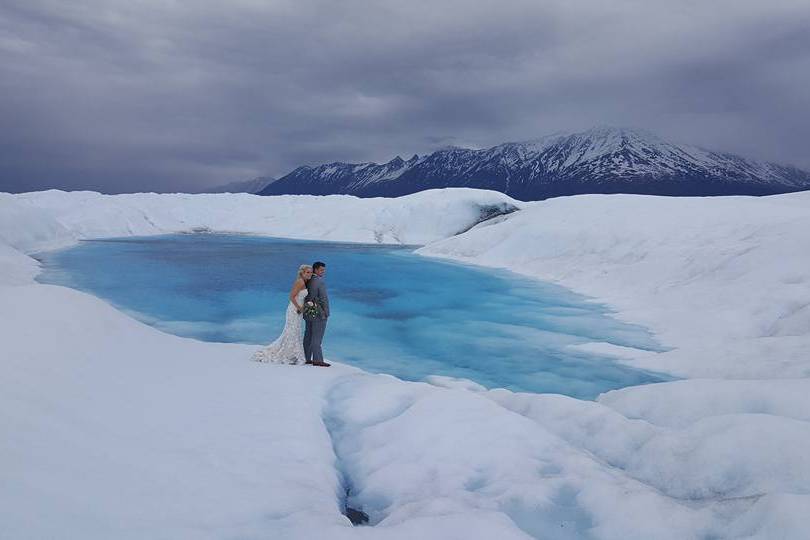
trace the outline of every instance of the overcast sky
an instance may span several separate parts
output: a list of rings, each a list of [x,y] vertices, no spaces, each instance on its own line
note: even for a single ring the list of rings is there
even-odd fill
[[[512,0],[508,1],[198,0],[0,0],[0,192],[51,188],[99,190],[105,192],[194,190],[262,175],[281,176],[297,166],[332,161],[384,161],[449,145],[480,147],[605,124],[645,128],[669,139],[810,168],[810,0]]]

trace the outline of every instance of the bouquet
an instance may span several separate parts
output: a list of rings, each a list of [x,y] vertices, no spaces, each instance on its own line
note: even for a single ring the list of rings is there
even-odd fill
[[[312,321],[321,318],[321,307],[313,301],[309,301],[304,304],[302,311],[303,318],[308,321]]]

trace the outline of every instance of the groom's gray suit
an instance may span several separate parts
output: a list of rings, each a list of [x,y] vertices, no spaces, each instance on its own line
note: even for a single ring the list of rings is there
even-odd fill
[[[308,293],[304,301],[307,302],[311,301],[320,306],[321,310],[321,317],[312,321],[307,320],[305,328],[303,347],[306,360],[308,362],[323,363],[322,340],[324,335],[329,314],[329,301],[325,281],[320,277],[314,274],[307,283],[307,287]]]

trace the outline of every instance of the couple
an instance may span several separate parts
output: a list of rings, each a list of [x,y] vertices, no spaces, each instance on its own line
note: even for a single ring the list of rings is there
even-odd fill
[[[319,261],[310,266],[301,264],[289,297],[284,330],[279,338],[254,354],[254,361],[290,364],[307,364],[323,367],[330,367],[329,363],[324,362],[321,345],[329,315],[329,302],[324,277],[326,270],[326,264]],[[306,311],[306,327],[302,342],[301,333],[301,323]]]

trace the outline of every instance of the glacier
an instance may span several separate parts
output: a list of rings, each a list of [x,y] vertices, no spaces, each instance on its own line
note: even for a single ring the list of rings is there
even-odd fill
[[[764,197],[678,198],[620,195],[586,195],[525,204],[495,192],[448,188],[395,199],[359,199],[351,197],[149,194],[107,196],[89,192],[0,194],[0,314],[0,536],[11,538],[71,537],[92,538],[586,538],[590,539],[807,538],[810,528],[804,518],[810,508],[810,424],[810,236],[810,193]],[[215,230],[310,239],[421,244],[419,254],[499,267],[554,282],[612,305],[623,319],[648,326],[670,350],[659,352],[591,345],[630,365],[669,373],[684,380],[620,389],[588,402],[558,395],[488,390],[467,381],[438,377],[411,383],[338,364],[328,371],[247,362],[252,346],[200,342],[169,335],[139,323],[89,294],[33,281],[39,269],[29,253],[69,245],[83,238],[159,234],[193,230]],[[369,526],[353,527],[343,513],[347,504],[369,514]],[[479,223],[482,207],[509,205],[519,210]]]

